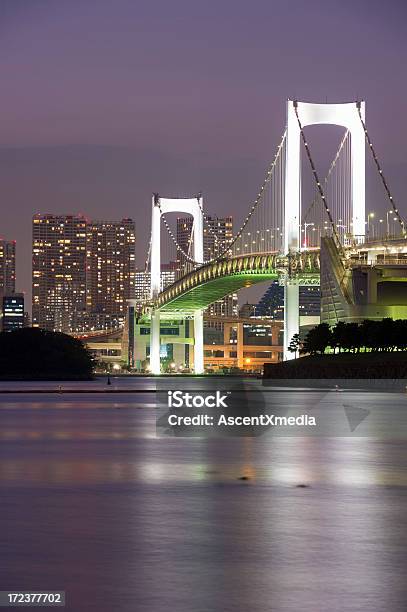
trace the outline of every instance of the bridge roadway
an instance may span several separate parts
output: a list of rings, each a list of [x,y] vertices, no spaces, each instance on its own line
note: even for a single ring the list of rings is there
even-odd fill
[[[202,309],[219,299],[244,287],[249,287],[257,283],[275,279],[287,275],[298,278],[299,284],[319,284],[320,265],[319,260],[319,248],[287,257],[277,252],[251,255],[239,255],[201,266],[184,276],[160,293],[156,301],[155,307],[160,309],[161,313],[192,312],[198,309]]]
[[[293,284],[318,286],[320,282],[320,248],[312,248],[289,256],[276,252],[239,255],[204,265],[186,274],[159,294],[154,305],[163,314],[192,313],[196,310],[205,308],[210,304],[239,289],[269,280],[289,278]],[[379,264],[378,256],[384,257],[384,262],[404,262],[398,258],[407,254],[407,242],[404,237],[388,240],[373,240],[362,244],[345,247],[347,255],[346,263],[352,266],[359,265],[364,261],[370,264]]]

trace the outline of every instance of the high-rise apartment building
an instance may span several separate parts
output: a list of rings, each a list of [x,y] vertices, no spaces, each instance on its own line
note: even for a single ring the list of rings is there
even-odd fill
[[[82,215],[64,215],[38,214],[33,217],[33,303],[32,322],[33,326],[70,333],[96,329],[103,329],[120,326],[125,317],[127,302],[134,294],[135,250],[135,230],[133,221],[125,219],[118,223],[100,222],[91,222]]]
[[[0,238],[0,295],[11,294],[15,292],[15,280],[16,276],[15,271],[15,255],[16,245],[15,241],[9,241]]]
[[[86,307],[89,329],[110,329],[119,327],[123,324],[126,314],[128,300],[134,298],[135,282],[135,225],[132,219],[123,219],[119,222],[91,221],[87,226],[87,252],[86,289]]]
[[[221,252],[228,242],[233,236],[233,217],[229,216],[224,218],[207,216],[205,219],[203,227],[203,243],[204,259],[208,260],[212,259]],[[193,225],[193,217],[177,218],[177,242],[184,252],[190,254],[191,237]],[[180,269],[185,262],[185,256],[180,252],[177,253]]]
[[[86,237],[87,219],[82,215],[66,215],[36,214],[33,219],[32,302],[32,326],[51,330],[62,331],[68,333],[85,329],[86,297]]]
[[[203,248],[205,261],[212,259],[226,247],[228,242],[233,236],[233,217],[230,216],[226,217],[207,217],[204,223]],[[238,312],[238,307],[237,294],[234,293],[211,304],[205,311],[205,315],[210,316],[237,316]],[[193,217],[177,218],[177,241],[182,250],[188,254],[190,250],[193,221]],[[178,252],[179,269],[181,270],[185,262],[185,256],[180,252]],[[211,324],[206,321],[206,325]],[[219,322],[215,325],[219,326]]]
[[[203,233],[204,233],[203,239],[204,245],[204,258],[207,260],[213,259],[217,255],[221,253],[233,237],[233,218],[230,216],[224,218],[207,216],[204,225]]]

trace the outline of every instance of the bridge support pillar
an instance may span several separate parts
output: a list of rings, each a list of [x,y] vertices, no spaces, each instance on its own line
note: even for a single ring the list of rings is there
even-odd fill
[[[160,310],[155,310],[151,317],[150,340],[150,367],[152,374],[159,375],[161,370],[160,365]]]
[[[290,343],[293,336],[299,332],[299,286],[295,284],[290,284],[288,281],[284,286],[284,360],[289,360],[294,358],[296,354],[288,352],[288,346]]]
[[[204,350],[203,327],[203,314],[202,310],[196,310],[194,313],[194,374],[204,374]]]
[[[243,324],[241,323],[237,323],[237,367],[241,370],[243,370],[244,366],[244,341]]]

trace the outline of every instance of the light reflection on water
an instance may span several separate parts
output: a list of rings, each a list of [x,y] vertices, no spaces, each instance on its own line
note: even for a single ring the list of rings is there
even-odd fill
[[[229,612],[298,612],[356,612],[405,612],[407,600],[405,573],[407,534],[407,459],[405,440],[358,438],[267,438],[189,439],[155,438],[155,416],[151,394],[98,396],[53,394],[45,395],[0,396],[0,432],[2,499],[0,506],[1,544],[0,568],[2,589],[64,589],[67,593],[67,611],[132,612]]]

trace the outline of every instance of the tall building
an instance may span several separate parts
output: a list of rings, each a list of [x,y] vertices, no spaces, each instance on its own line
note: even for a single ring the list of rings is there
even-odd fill
[[[115,328],[123,323],[127,306],[127,300],[134,296],[135,251],[135,230],[133,220],[125,219],[118,223],[100,222],[91,222],[82,215],[64,215],[38,214],[33,217],[33,288],[32,324],[37,327],[69,333],[98,329]]]
[[[266,316],[275,320],[283,320],[284,316],[284,287],[279,285],[278,281],[274,280],[270,285],[259,301],[255,311],[256,316]]]
[[[204,223],[203,248],[205,261],[212,259],[226,247],[228,242],[233,236],[233,217],[230,216],[226,217],[207,217]],[[238,305],[237,294],[233,293],[211,304],[205,311],[205,315],[223,317],[238,316]],[[193,222],[193,217],[177,218],[177,241],[182,250],[188,254],[190,251]],[[179,267],[181,270],[185,262],[185,256],[179,251],[178,256]],[[209,321],[204,325],[212,325]],[[218,321],[215,326],[220,326]]]
[[[134,298],[135,280],[135,222],[130,219],[123,219],[119,222],[111,222],[95,221],[89,222],[87,226],[86,268],[86,301],[87,323],[89,329],[113,329],[122,325],[126,315],[128,300]]]
[[[143,270],[136,270],[135,275],[135,300],[139,303],[143,302],[144,300],[148,300],[150,295],[150,284],[151,276],[150,272],[147,272]]]
[[[300,287],[299,298],[299,306],[300,316],[319,317],[321,313],[321,293],[319,287],[310,287],[304,286]]]
[[[87,219],[82,215],[66,215],[36,214],[33,218],[32,302],[32,327],[40,327],[45,329],[66,332],[81,331],[85,329],[86,297],[86,237]]]
[[[20,293],[13,293],[8,295],[4,295],[2,299],[2,307],[0,329],[5,332],[23,328],[25,325],[24,300],[24,295]]]
[[[269,317],[275,320],[282,320],[284,317],[284,287],[279,285],[278,281],[273,281],[260,300],[256,308],[256,315]],[[320,316],[321,300],[320,291],[319,287],[313,287],[301,286],[299,292],[299,312],[300,316],[316,317]]]
[[[177,218],[176,233],[177,241],[182,250],[186,253],[192,255],[192,239],[191,237],[193,225],[193,217],[192,216],[188,217],[182,218]],[[179,266],[180,271],[186,263],[186,259],[184,255],[181,251],[177,251],[177,259]]]
[[[15,241],[11,241],[0,239],[0,295],[15,293],[15,253],[16,245]]]
[[[205,219],[203,227],[203,243],[204,259],[208,260],[212,259],[224,249],[228,242],[233,236],[233,217],[229,216],[224,218],[207,216]],[[192,226],[193,228],[193,217],[177,218],[177,241],[182,250],[188,254],[190,253]],[[181,269],[185,261],[185,257],[182,252],[178,252],[177,256]]]
[[[233,217],[229,216],[224,218],[207,216],[205,221],[203,231],[204,235],[203,239],[204,245],[204,256],[206,260],[212,259],[223,251],[226,247],[228,243],[233,237]]]
[[[150,294],[151,278],[150,272],[146,272],[143,270],[137,270],[135,274],[135,299],[138,303],[149,299]],[[160,287],[161,291],[176,281],[178,266],[178,262],[172,262],[161,264]]]

